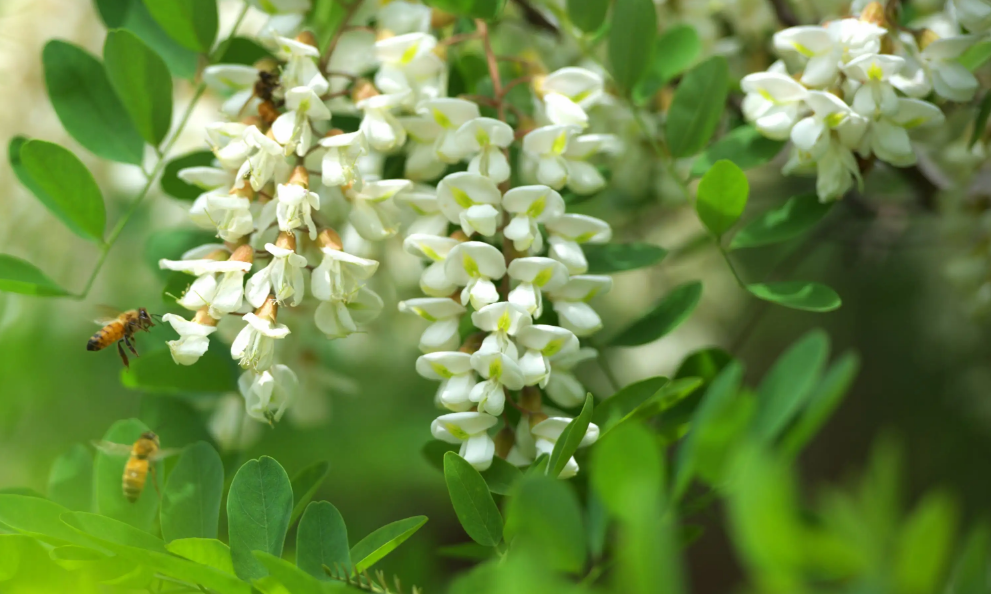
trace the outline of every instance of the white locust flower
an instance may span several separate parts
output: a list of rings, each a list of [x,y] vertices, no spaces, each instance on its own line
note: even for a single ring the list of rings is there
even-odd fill
[[[550,455],[557,441],[572,419],[565,417],[551,417],[539,423],[532,428],[531,432],[535,440],[535,445],[538,457],[544,454]],[[578,447],[586,447],[596,442],[599,435],[599,428],[594,423],[590,423]],[[579,469],[578,465],[574,457],[571,457],[557,478],[566,479],[576,475]]]
[[[366,138],[371,148],[381,152],[388,152],[406,143],[407,132],[392,111],[400,106],[410,95],[409,91],[397,93],[375,95],[361,100],[356,103],[356,107],[363,112],[363,118],[360,124],[360,130]]]
[[[509,179],[511,171],[508,160],[504,152],[512,143],[514,139],[513,129],[507,124],[496,119],[485,117],[478,117],[467,122],[458,129],[456,139],[464,156],[473,155],[469,163],[468,171],[482,175],[492,180],[495,184],[500,184]]]
[[[441,382],[436,394],[435,403],[456,412],[465,412],[475,405],[470,401],[469,396],[471,390],[477,382],[474,371],[471,365],[471,356],[467,353],[452,351],[428,353],[419,357],[416,363],[416,371],[424,378]]]
[[[616,153],[621,152],[622,145],[617,136],[610,134],[586,134],[575,138],[570,141],[564,155],[567,166],[567,187],[579,195],[587,195],[597,192],[606,186],[607,182],[597,168],[587,161],[598,153]]]
[[[172,261],[163,259],[159,261],[160,268],[188,273],[198,277],[176,303],[188,309],[196,311],[207,305],[211,316],[217,319],[240,308],[243,294],[244,275],[252,268],[253,250],[247,246],[240,246],[229,259],[219,260],[209,258]],[[210,249],[215,255],[219,250]],[[223,257],[228,257],[225,251]]]
[[[230,193],[220,189],[214,190],[200,195],[194,202],[190,208],[189,215],[191,221],[197,226],[203,229],[216,231],[218,237],[229,242],[235,242],[255,230],[255,223],[250,209],[251,205],[249,198],[254,193],[247,187],[233,189]]]
[[[403,101],[407,108],[412,108],[421,102],[441,97],[446,92],[446,63],[433,52],[438,40],[430,34],[417,32],[389,37],[375,41],[375,54],[381,64],[374,78],[375,86],[385,93],[405,93]]]
[[[192,321],[188,321],[182,317],[168,312],[161,317],[163,321],[169,323],[180,336],[179,340],[167,341],[174,363],[181,365],[194,365],[207,350],[209,346],[208,336],[216,331],[216,320],[206,315],[202,315],[198,313]]]
[[[235,338],[231,347],[231,357],[239,361],[240,367],[257,371],[263,371],[268,369],[272,366],[274,358],[275,341],[286,337],[290,332],[286,325],[278,324],[275,320],[277,307],[273,299],[268,299],[265,304],[254,313],[248,313],[243,316],[245,325]]]
[[[448,279],[444,267],[444,261],[451,250],[460,243],[457,239],[433,235],[419,234],[414,234],[407,237],[403,244],[404,250],[412,255],[429,260],[430,264],[423,270],[420,277],[419,286],[424,293],[433,297],[446,297],[451,295],[458,287]]]
[[[456,350],[460,346],[459,327],[461,316],[466,312],[466,308],[451,298],[417,298],[400,302],[398,306],[401,312],[412,313],[432,323],[421,336],[419,343],[420,350],[425,353]]]
[[[287,111],[279,116],[272,125],[272,131],[276,141],[283,146],[285,155],[290,155],[294,152],[301,157],[306,156],[313,144],[313,123],[327,121],[332,117],[329,110],[313,89],[307,86],[301,86],[290,89],[285,95],[285,106]]]
[[[952,5],[959,23],[964,28],[973,33],[984,33],[991,29],[991,1],[987,0],[952,0]]]
[[[496,248],[486,243],[470,241],[462,243],[452,249],[445,261],[445,271],[449,280],[458,286],[464,286],[460,298],[462,303],[470,302],[476,310],[499,300],[498,291],[493,281],[502,279],[506,272],[506,266],[503,254]]]
[[[901,73],[892,78],[892,84],[907,95],[916,98],[924,98],[934,90],[939,96],[951,101],[966,102],[971,100],[979,87],[979,82],[972,72],[959,62],[960,56],[981,38],[975,35],[963,35],[936,39],[931,41],[920,51],[914,36],[906,31],[900,37],[908,55],[907,62]],[[931,32],[927,30],[923,34],[923,41]]]
[[[353,203],[348,219],[361,237],[369,241],[378,241],[395,234],[398,229],[398,213],[392,199],[397,194],[411,187],[411,181],[402,179],[395,180],[363,181],[360,186],[348,190],[344,195]]]
[[[194,186],[204,191],[210,191],[222,189],[226,191],[235,183],[235,177],[233,172],[221,168],[202,166],[190,167],[178,171],[177,176],[181,181]]]
[[[852,188],[855,180],[860,181],[859,167],[851,149],[858,146],[866,130],[868,120],[855,112],[848,105],[831,93],[810,90],[806,101],[813,110],[813,115],[798,122],[792,130],[791,136],[796,152],[794,157],[784,168],[786,175],[806,163],[814,163],[817,170],[817,193],[822,202],[838,198]]]
[[[773,39],[775,48],[782,56],[796,55],[806,60],[800,82],[808,87],[819,88],[829,87],[837,81],[840,65],[862,55],[880,53],[880,39],[887,33],[885,29],[874,24],[856,19],[849,18],[834,21],[825,26],[801,26],[788,28],[775,34]]]
[[[539,318],[543,311],[543,293],[556,291],[563,287],[568,281],[569,277],[566,267],[554,259],[543,257],[527,257],[514,259],[508,267],[508,273],[511,279],[520,282],[508,295],[508,301],[522,308],[535,318]]]
[[[588,270],[588,264],[581,247],[584,243],[600,244],[607,243],[611,238],[611,227],[606,222],[591,216],[568,213],[546,223],[546,227],[549,234],[548,242],[550,246],[548,256],[564,264],[570,274],[582,274]]]
[[[408,33],[424,33],[429,32],[431,24],[432,10],[429,6],[407,2],[403,0],[395,0],[381,7],[376,14],[378,28],[388,31],[394,35],[402,35]]]
[[[883,115],[872,122],[861,143],[860,153],[865,156],[872,153],[885,162],[898,167],[907,167],[916,163],[917,157],[911,145],[909,130],[928,125],[941,125],[945,120],[943,113],[936,105],[918,99],[898,98],[896,111],[890,115]]]
[[[588,116],[586,111],[600,101],[604,93],[604,82],[601,75],[586,69],[575,67],[565,67],[550,74],[536,84],[538,94],[542,94],[543,103],[547,118],[554,125],[577,125],[583,128],[588,125]]]
[[[498,209],[502,196],[493,180],[480,174],[465,172],[457,172],[444,177],[439,184],[437,190],[437,205],[451,223],[460,224],[465,234],[471,236],[476,232],[487,237],[495,234],[499,220],[500,211]]]
[[[581,127],[573,125],[552,125],[534,129],[523,138],[523,152],[536,163],[536,177],[538,182],[558,190],[562,188],[568,180],[568,164],[564,156],[572,139],[581,132]]]
[[[544,244],[538,225],[548,223],[561,217],[565,211],[565,202],[558,192],[545,185],[532,185],[513,188],[506,192],[502,199],[502,205],[505,211],[513,216],[504,230],[505,237],[512,240],[515,249],[520,252],[526,252],[532,248],[532,252],[540,252]]]
[[[349,254],[340,249],[340,240],[336,237],[336,242],[326,241],[321,249],[323,259],[320,265],[314,269],[311,275],[311,290],[315,298],[322,301],[349,301],[356,296],[362,286],[378,269],[379,262]],[[329,230],[321,233],[322,238],[330,234]]]
[[[246,371],[240,377],[238,383],[239,389],[244,399],[247,414],[252,418],[262,422],[273,424],[281,419],[288,406],[299,396],[299,382],[294,372],[288,366],[277,364],[268,369],[260,372]]]
[[[283,179],[289,176],[290,166],[286,159],[283,148],[278,142],[262,133],[256,126],[249,126],[244,133],[244,140],[254,151],[242,165],[237,174],[239,180],[248,179],[253,190],[259,191],[272,179]]]
[[[436,158],[445,163],[452,164],[461,160],[464,154],[461,145],[457,140],[456,135],[461,126],[469,121],[480,117],[479,107],[474,103],[466,100],[449,98],[439,98],[423,102],[418,107],[418,112],[424,117],[429,119],[435,127],[434,131],[433,148]]]
[[[276,213],[280,231],[289,233],[298,228],[308,228],[308,234],[311,240],[316,239],[317,233],[312,217],[312,211],[320,209],[320,198],[318,194],[309,190],[307,186],[299,183],[293,183],[291,179],[288,184],[279,184],[276,188]]]
[[[753,122],[757,130],[764,136],[777,140],[786,140],[795,124],[805,111],[804,102],[807,92],[805,87],[786,74],[773,72],[761,72],[745,76],[741,82],[741,88],[746,94],[742,104],[742,111],[747,120]]]
[[[517,337],[518,345],[527,350],[519,360],[519,364],[524,376],[524,380],[527,385],[537,385],[542,388],[546,386],[550,378],[552,367],[551,358],[558,355],[565,356],[579,352],[579,342],[574,333],[567,329],[555,326],[538,324],[529,326],[521,329]]]
[[[284,88],[291,89],[302,86],[310,87],[318,96],[327,93],[330,84],[320,71],[317,62],[320,56],[317,48],[305,43],[284,37],[276,37],[277,48],[275,52],[277,58],[286,62],[281,72],[280,81]]]
[[[435,187],[423,184],[414,184],[411,188],[396,195],[395,201],[406,206],[416,214],[415,218],[406,228],[405,232],[407,236],[422,235],[442,236],[447,234],[449,222],[447,218],[441,211],[437,201],[437,191]]]
[[[498,419],[494,416],[478,412],[456,412],[443,415],[434,420],[431,425],[431,432],[435,439],[454,444],[461,444],[459,455],[463,458],[477,470],[484,471],[490,467],[495,450],[495,445],[493,440],[486,431],[498,423]]]
[[[505,390],[520,390],[525,386],[523,375],[515,359],[503,352],[497,351],[480,351],[471,355],[471,365],[484,380],[476,384],[470,391],[469,399],[477,405],[478,412],[486,412],[493,415],[502,415],[505,403]]]
[[[612,287],[612,277],[601,275],[579,275],[571,278],[565,286],[549,295],[555,311],[558,315],[561,326],[572,331],[577,337],[587,337],[602,328],[602,320],[589,303],[594,297],[609,291]]]
[[[203,81],[210,89],[219,94],[228,96],[221,106],[222,113],[232,119],[238,119],[239,115],[256,110],[259,100],[254,93],[254,86],[259,77],[259,70],[252,66],[237,64],[213,64],[203,69]]]
[[[488,352],[493,351],[507,353],[514,361],[518,355],[516,346],[510,338],[516,336],[519,331],[532,323],[530,316],[523,308],[507,302],[498,302],[484,307],[473,313],[471,319],[474,326],[478,329],[490,333],[484,340],[478,352]]]
[[[261,437],[262,426],[250,419],[246,413],[244,398],[236,393],[228,393],[218,398],[213,411],[207,423],[207,428],[210,434],[218,444],[223,452],[238,451],[251,446]]]
[[[545,392],[552,401],[563,408],[571,408],[581,405],[585,400],[587,392],[585,388],[572,372],[572,368],[585,361],[592,360],[598,357],[598,352],[592,348],[585,347],[574,352],[566,353],[562,352],[550,357],[551,369],[550,376],[545,388]]]
[[[875,117],[881,115],[890,115],[898,109],[897,102],[898,98],[892,83],[893,78],[905,67],[905,60],[901,57],[884,54],[862,55],[843,66],[843,71],[850,79],[862,83],[853,96],[852,107],[855,112],[866,117]]]
[[[327,149],[321,161],[322,182],[326,187],[342,186],[348,189],[360,182],[360,172],[357,166],[358,159],[367,153],[368,149],[364,134],[360,131],[346,134],[339,134],[323,138],[317,142],[322,147]]]
[[[438,158],[435,146],[440,129],[431,116],[416,115],[399,117],[398,120],[406,131],[409,141],[406,146],[407,154],[404,166],[404,177],[416,182],[425,182],[433,180],[442,175],[447,168],[447,164]]]
[[[307,264],[306,258],[295,252],[296,243],[293,235],[282,232],[275,244],[269,243],[265,244],[265,248],[273,257],[271,262],[263,269],[257,272],[248,279],[245,289],[245,296],[252,306],[260,307],[272,293],[279,304],[288,304],[293,307],[301,302],[304,292],[304,278],[303,271]]]
[[[382,311],[384,304],[380,296],[366,286],[361,286],[352,298],[347,301],[333,300],[321,302],[315,312],[314,321],[318,329],[331,339],[343,338],[358,331],[359,327],[374,320]]]
[[[244,140],[244,134],[248,126],[238,122],[213,122],[205,126],[207,141],[216,159],[225,170],[238,171],[254,149]]]

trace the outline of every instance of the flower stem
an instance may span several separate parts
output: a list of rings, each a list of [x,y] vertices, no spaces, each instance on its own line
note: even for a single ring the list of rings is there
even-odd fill
[[[747,290],[747,283],[742,278],[734,266],[725,248],[721,245],[717,238],[716,242],[716,246],[733,275],[738,284],[742,289]]]

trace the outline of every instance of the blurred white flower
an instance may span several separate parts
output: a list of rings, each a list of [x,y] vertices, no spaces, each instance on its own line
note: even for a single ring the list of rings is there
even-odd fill
[[[279,324],[270,318],[264,318],[252,313],[248,313],[243,316],[245,325],[236,337],[231,346],[231,357],[238,361],[241,367],[255,371],[263,371],[268,369],[272,366],[274,357],[275,340],[285,338],[290,332],[286,325]]]
[[[396,209],[391,199],[397,194],[411,186],[411,182],[407,180],[395,179],[396,180],[363,181],[359,187],[348,190],[345,195],[352,203],[349,220],[359,234],[365,239],[370,241],[381,240],[396,233],[398,229],[398,225]]]
[[[760,72],[745,76],[741,81],[741,88],[746,94],[742,104],[742,110],[747,120],[753,122],[757,130],[767,137],[777,140],[786,140],[795,124],[806,110],[804,103],[807,91],[804,86],[785,74],[770,72]]]
[[[238,386],[245,403],[245,407],[248,416],[259,421],[273,424],[281,419],[288,406],[298,397],[299,389],[299,383],[295,374],[288,366],[277,364],[262,372],[246,371],[239,377]]]
[[[362,180],[357,165],[358,159],[367,153],[368,147],[363,132],[354,132],[347,134],[339,134],[323,138],[317,143],[326,149],[321,162],[322,184],[329,187],[336,186],[342,186],[349,188]]]
[[[316,327],[329,338],[343,338],[358,331],[359,327],[374,320],[382,311],[384,304],[380,296],[366,286],[361,286],[357,291],[348,301],[334,300],[321,302],[316,309],[314,317]]]
[[[424,293],[434,297],[448,297],[457,289],[457,285],[449,280],[444,269],[444,261],[451,250],[460,243],[457,239],[439,236],[422,234],[414,234],[407,237],[403,245],[406,252],[412,255],[427,259],[431,262],[423,271],[420,277],[419,286]]]
[[[329,83],[320,71],[317,62],[320,56],[318,49],[308,44],[285,37],[276,37],[274,41],[277,45],[275,52],[277,58],[287,61],[280,74],[280,81],[283,88],[290,89],[302,86],[310,87],[318,96],[327,93],[329,87]]]
[[[587,337],[602,328],[602,321],[598,314],[588,303],[595,297],[609,291],[612,287],[612,278],[608,276],[592,275],[581,275],[573,277],[560,289],[548,295],[552,302],[553,308],[558,314],[561,326],[570,330],[578,337]]]
[[[538,93],[543,93],[543,100],[548,120],[555,125],[577,125],[583,128],[588,125],[588,116],[586,111],[600,100],[604,92],[604,82],[601,75],[586,69],[575,67],[564,67],[546,76],[539,85]]]
[[[555,403],[564,408],[572,408],[580,405],[584,402],[587,392],[585,388],[572,372],[573,368],[581,363],[598,357],[598,352],[592,348],[585,347],[573,352],[561,352],[550,357],[551,371],[549,379],[545,387],[545,393]]]

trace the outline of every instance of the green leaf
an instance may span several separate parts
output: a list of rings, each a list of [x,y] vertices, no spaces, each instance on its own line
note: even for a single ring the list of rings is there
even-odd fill
[[[181,538],[167,543],[166,548],[169,552],[199,564],[205,565],[232,575],[235,575],[229,547],[224,543],[214,538]]]
[[[216,538],[224,483],[223,464],[219,455],[209,443],[199,442],[193,445],[186,447],[169,476],[162,494],[161,523],[162,536],[167,541],[186,538]]]
[[[675,374],[676,379],[689,377],[700,378],[707,386],[723,368],[732,360],[732,356],[723,349],[716,347],[709,347],[692,353],[682,361]]]
[[[729,88],[729,77],[727,60],[721,56],[713,56],[688,72],[677,87],[665,124],[665,132],[668,146],[674,158],[684,158],[697,154],[704,148],[715,131],[723,112]]]
[[[952,553],[957,522],[957,510],[953,500],[944,492],[933,492],[924,496],[901,529],[901,533],[895,539],[897,546],[894,563],[894,590],[906,594],[921,594],[939,591]]]
[[[86,512],[65,512],[61,517],[63,522],[85,534],[110,543],[164,553],[166,551],[164,542],[155,536],[128,524],[102,515]]]
[[[781,445],[781,451],[795,457],[817,433],[838,406],[854,381],[859,369],[859,357],[851,352],[846,353],[827,370],[822,379],[808,397],[808,402],[798,419],[786,434]]]
[[[694,281],[676,287],[663,298],[651,311],[610,341],[610,346],[638,346],[652,342],[668,334],[686,320],[698,304],[701,296],[703,287],[701,281]]]
[[[195,278],[189,275],[160,269],[159,260],[163,259],[174,260],[179,260],[184,253],[193,248],[217,241],[216,234],[206,230],[181,228],[156,231],[150,234],[145,244],[144,259],[148,267],[156,272],[160,279],[165,279],[174,274],[178,274],[187,279],[191,282]]]
[[[737,222],[745,209],[749,193],[749,184],[745,174],[737,165],[727,160],[722,160],[715,163],[700,180],[697,191],[696,209],[700,219],[710,232],[718,238]]]
[[[991,57],[991,41],[983,41],[968,48],[957,60],[969,70],[975,71],[987,62]]]
[[[808,397],[818,382],[829,355],[829,339],[827,334],[819,328],[807,333],[780,356],[757,387],[758,407],[752,428],[759,439],[767,441],[774,440],[805,404]]]
[[[112,88],[102,65],[98,59],[77,46],[60,40],[52,40],[45,45],[42,56],[46,84],[50,100],[62,124],[68,133],[83,146],[101,158],[119,162],[140,165],[144,155],[144,142],[134,126],[128,118],[121,117],[123,106]]]
[[[38,296],[60,296],[69,295],[70,293],[58,285],[32,264],[10,255],[0,254],[0,291]]]
[[[183,47],[171,38],[154,19],[141,0],[94,0],[102,19],[109,29],[125,29],[135,34],[164,60],[173,76],[192,80],[198,71],[199,53]]]
[[[330,589],[293,564],[278,557],[262,551],[254,551],[253,556],[257,561],[268,573],[269,577],[253,580],[253,585],[265,594],[280,594],[284,593],[299,594],[323,594],[331,590]],[[269,587],[273,580],[283,587]],[[334,584],[342,587],[333,589],[333,591],[344,590],[342,584]]]
[[[218,14],[216,0],[144,0],[145,6],[155,20],[169,36],[185,48],[205,53],[209,52],[217,35],[218,23]]]
[[[409,538],[427,522],[427,516],[415,516],[388,524],[376,530],[364,538],[351,548],[350,555],[353,564],[355,573],[360,573],[369,568],[392,551]]]
[[[509,494],[517,482],[522,479],[523,475],[521,471],[515,466],[498,456],[494,456],[490,467],[486,470],[480,473],[487,485],[490,492],[503,495]]]
[[[14,136],[8,144],[8,159],[12,169],[19,181],[41,201],[43,205],[74,233],[84,238],[88,238],[87,234],[69,218],[62,211],[59,203],[38,184],[35,179],[25,168],[21,160],[20,153],[22,146],[27,143],[28,139],[22,136]]]
[[[516,548],[520,542],[531,545],[528,551],[541,551],[544,557],[541,561],[556,570],[577,573],[583,570],[587,555],[582,515],[578,499],[568,483],[549,476],[529,475],[520,483],[513,497],[509,499],[506,509],[505,539]]]
[[[126,523],[145,531],[151,530],[158,512],[159,498],[158,491],[162,486],[162,465],[160,461],[150,464],[144,488],[136,502],[127,501],[122,489],[122,480],[128,456],[114,455],[97,451],[94,464],[94,498],[97,512],[112,519]],[[136,418],[116,421],[103,436],[103,441],[131,446],[141,435],[150,429]]]
[[[92,541],[81,536],[64,524],[61,520],[62,515],[71,511],[58,504],[42,498],[25,495],[11,494],[0,494],[0,523],[23,534],[39,537],[48,542],[59,544],[71,543],[83,546],[92,546]]]
[[[780,282],[751,284],[746,289],[757,298],[795,309],[817,312],[828,312],[839,308],[842,302],[838,294],[831,288],[820,283],[805,281],[784,281]]]
[[[181,448],[203,441],[217,449],[216,443],[207,426],[209,412],[197,410],[195,399],[183,397],[156,396],[154,397],[141,398],[138,418],[150,427],[154,427],[161,442],[167,444],[172,448]],[[173,467],[178,459],[171,459]]]
[[[651,0],[616,0],[613,10],[612,20],[608,43],[609,68],[618,86],[625,92],[630,92],[644,75],[650,53],[644,49],[653,47],[657,34],[657,20],[655,7]]]
[[[126,30],[115,30],[108,33],[103,49],[105,67],[110,82],[142,137],[152,145],[158,146],[168,133],[171,124],[172,106],[172,78],[164,61],[136,35]]]
[[[699,442],[700,436],[706,429],[732,401],[737,395],[742,380],[743,368],[737,361],[731,361],[710,384],[693,416],[690,430],[681,445],[675,457],[676,464],[674,489],[675,497],[679,497],[687,487],[696,470]]]
[[[991,115],[991,92],[986,92],[980,104],[979,110],[974,122],[972,133],[967,147],[972,148],[985,132],[988,120]]]
[[[121,370],[121,382],[125,387],[150,392],[169,394],[190,394],[219,393],[237,390],[237,364],[230,358],[229,347],[218,341],[211,340],[209,350],[192,366],[177,365],[172,358],[170,350],[166,348],[143,353],[140,358],[131,358],[130,367]]]
[[[658,38],[653,48],[646,74],[634,88],[634,99],[640,105],[644,105],[659,91],[672,80],[687,69],[697,58],[701,51],[701,41],[694,27],[686,24],[679,24],[669,28]]]
[[[178,172],[183,169],[193,167],[208,167],[214,164],[214,154],[210,151],[196,151],[175,158],[169,161],[164,169],[161,180],[162,190],[169,195],[184,200],[194,200],[211,188],[202,188],[182,181],[178,176]]]
[[[588,393],[580,414],[569,422],[555,443],[548,463],[547,476],[558,477],[561,473],[569,460],[577,450],[585,436],[592,418],[593,400],[591,393]]]
[[[291,515],[293,495],[289,478],[282,466],[271,457],[263,456],[259,459],[248,461],[238,470],[230,487],[227,504],[229,531],[229,541],[235,573],[242,579],[249,580],[265,576],[267,571],[252,555],[252,551],[264,551],[276,556],[281,556]]]
[[[985,518],[970,529],[956,566],[950,591],[954,594],[987,594],[988,590],[987,577],[987,570],[991,554],[991,530]]]
[[[496,546],[502,539],[502,518],[486,483],[477,470],[456,453],[450,452],[444,455],[444,476],[455,512],[465,531],[472,540],[484,546]]]
[[[703,382],[700,378],[691,377],[676,379],[665,384],[655,394],[639,405],[620,419],[601,429],[603,435],[627,423],[641,421],[663,413],[675,407],[702,386]]]
[[[296,563],[299,568],[319,580],[327,581],[332,579],[323,569],[324,565],[336,571],[340,568],[339,578],[343,578],[350,573],[351,563],[346,525],[339,511],[330,502],[323,501],[310,503],[307,507],[298,526],[296,545]]]
[[[42,191],[35,196],[75,233],[86,239],[102,244],[106,218],[103,197],[90,171],[72,152],[56,144],[38,140],[29,140],[19,147],[20,165],[33,182],[25,185],[33,191],[35,186]]]
[[[592,421],[604,429],[609,425],[618,421],[651,397],[660,389],[669,382],[668,378],[658,376],[641,380],[625,386],[610,397],[599,403],[593,411]]]
[[[568,17],[575,26],[587,33],[594,33],[600,29],[606,20],[607,13],[609,6],[609,0],[567,0],[567,7]]]
[[[629,423],[611,432],[592,448],[590,484],[610,514],[627,522],[637,520],[633,515],[638,508],[636,501],[643,498],[655,502],[662,496],[664,475],[663,460],[657,443],[651,434],[641,423]]]
[[[753,126],[745,125],[736,128],[717,141],[698,157],[693,164],[691,174],[694,178],[704,175],[718,160],[729,160],[743,170],[750,169],[764,164],[772,160],[783,148],[786,142],[770,139],[762,135]]]
[[[832,203],[820,203],[815,193],[793,196],[783,204],[766,211],[750,222],[734,235],[729,246],[731,250],[761,246],[783,242],[799,236],[812,228],[831,210]]]
[[[223,53],[215,62],[219,64],[230,64],[253,65],[260,60],[266,59],[275,57],[269,51],[250,38],[237,36],[230,39]]]
[[[319,461],[308,466],[295,475],[292,479],[291,484],[294,500],[293,509],[290,521],[290,525],[294,524],[299,517],[303,514],[308,504],[329,473],[330,465],[327,461]]]
[[[668,252],[662,247],[647,243],[629,243],[625,244],[605,244],[601,245],[587,244],[581,246],[588,262],[588,274],[606,274],[637,269],[654,265],[661,261]]]
[[[71,448],[56,459],[50,471],[48,481],[48,499],[73,511],[90,511],[92,507],[93,477],[93,458],[88,449],[82,444],[74,444]]]
[[[425,0],[425,4],[434,8],[459,16],[492,20],[500,15],[505,5],[505,0]]]

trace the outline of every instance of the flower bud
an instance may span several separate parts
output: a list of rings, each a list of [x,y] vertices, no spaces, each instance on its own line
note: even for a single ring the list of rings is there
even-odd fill
[[[342,241],[338,233],[334,229],[328,228],[321,231],[318,235],[316,241],[317,246],[321,248],[327,248],[342,252]]]
[[[468,236],[461,230],[457,230],[450,234],[450,237],[459,241],[460,242],[465,242],[469,240]]]
[[[495,451],[496,455],[502,458],[506,458],[515,443],[515,432],[509,427],[507,426],[498,432],[494,439],[495,445]]]
[[[301,43],[317,48],[318,44],[317,40],[315,36],[312,32],[308,31],[301,31],[295,38],[295,40]]]
[[[431,28],[439,29],[454,23],[457,19],[454,15],[436,8],[431,9]]]
[[[295,235],[291,232],[281,231],[275,242],[275,246],[295,252],[297,245]]]
[[[441,60],[446,61],[447,59],[448,46],[439,44],[433,48],[432,53],[441,59]]]
[[[859,20],[877,25],[883,27],[887,27],[887,20],[885,16],[885,9],[881,2],[875,0],[869,3],[863,10],[860,15]]]
[[[244,182],[240,187],[236,185],[229,190],[230,195],[251,200],[255,198],[255,193],[250,184]]]
[[[924,50],[933,42],[939,39],[939,35],[930,29],[926,28],[917,34],[917,42],[920,50]]]
[[[357,80],[353,85],[352,96],[352,101],[356,103],[360,101],[380,94],[377,90],[372,82],[367,79],[362,78]]]
[[[339,128],[331,128],[324,136],[328,138],[340,135],[345,133],[344,131]]]
[[[545,96],[546,92],[544,86],[546,78],[546,75],[537,75],[533,77],[531,84],[534,95],[541,99]]]
[[[260,318],[274,323],[277,318],[278,306],[275,295],[270,294],[262,305],[253,313]]]
[[[224,261],[229,260],[230,254],[227,250],[223,249],[219,249],[213,251],[206,255],[204,259],[212,260],[217,261]]]
[[[532,413],[539,413],[542,409],[542,403],[540,391],[536,386],[525,386],[521,393],[520,406],[528,411]]]
[[[292,172],[288,183],[298,185],[308,189],[309,187],[309,174],[306,168],[301,165],[297,165]]]
[[[244,244],[237,247],[233,252],[229,259],[229,260],[242,262],[253,263],[254,255],[254,248],[248,244]]]
[[[210,307],[207,305],[199,309],[194,316],[192,321],[195,323],[206,326],[214,327],[218,324],[218,320],[209,315],[209,311]]]

